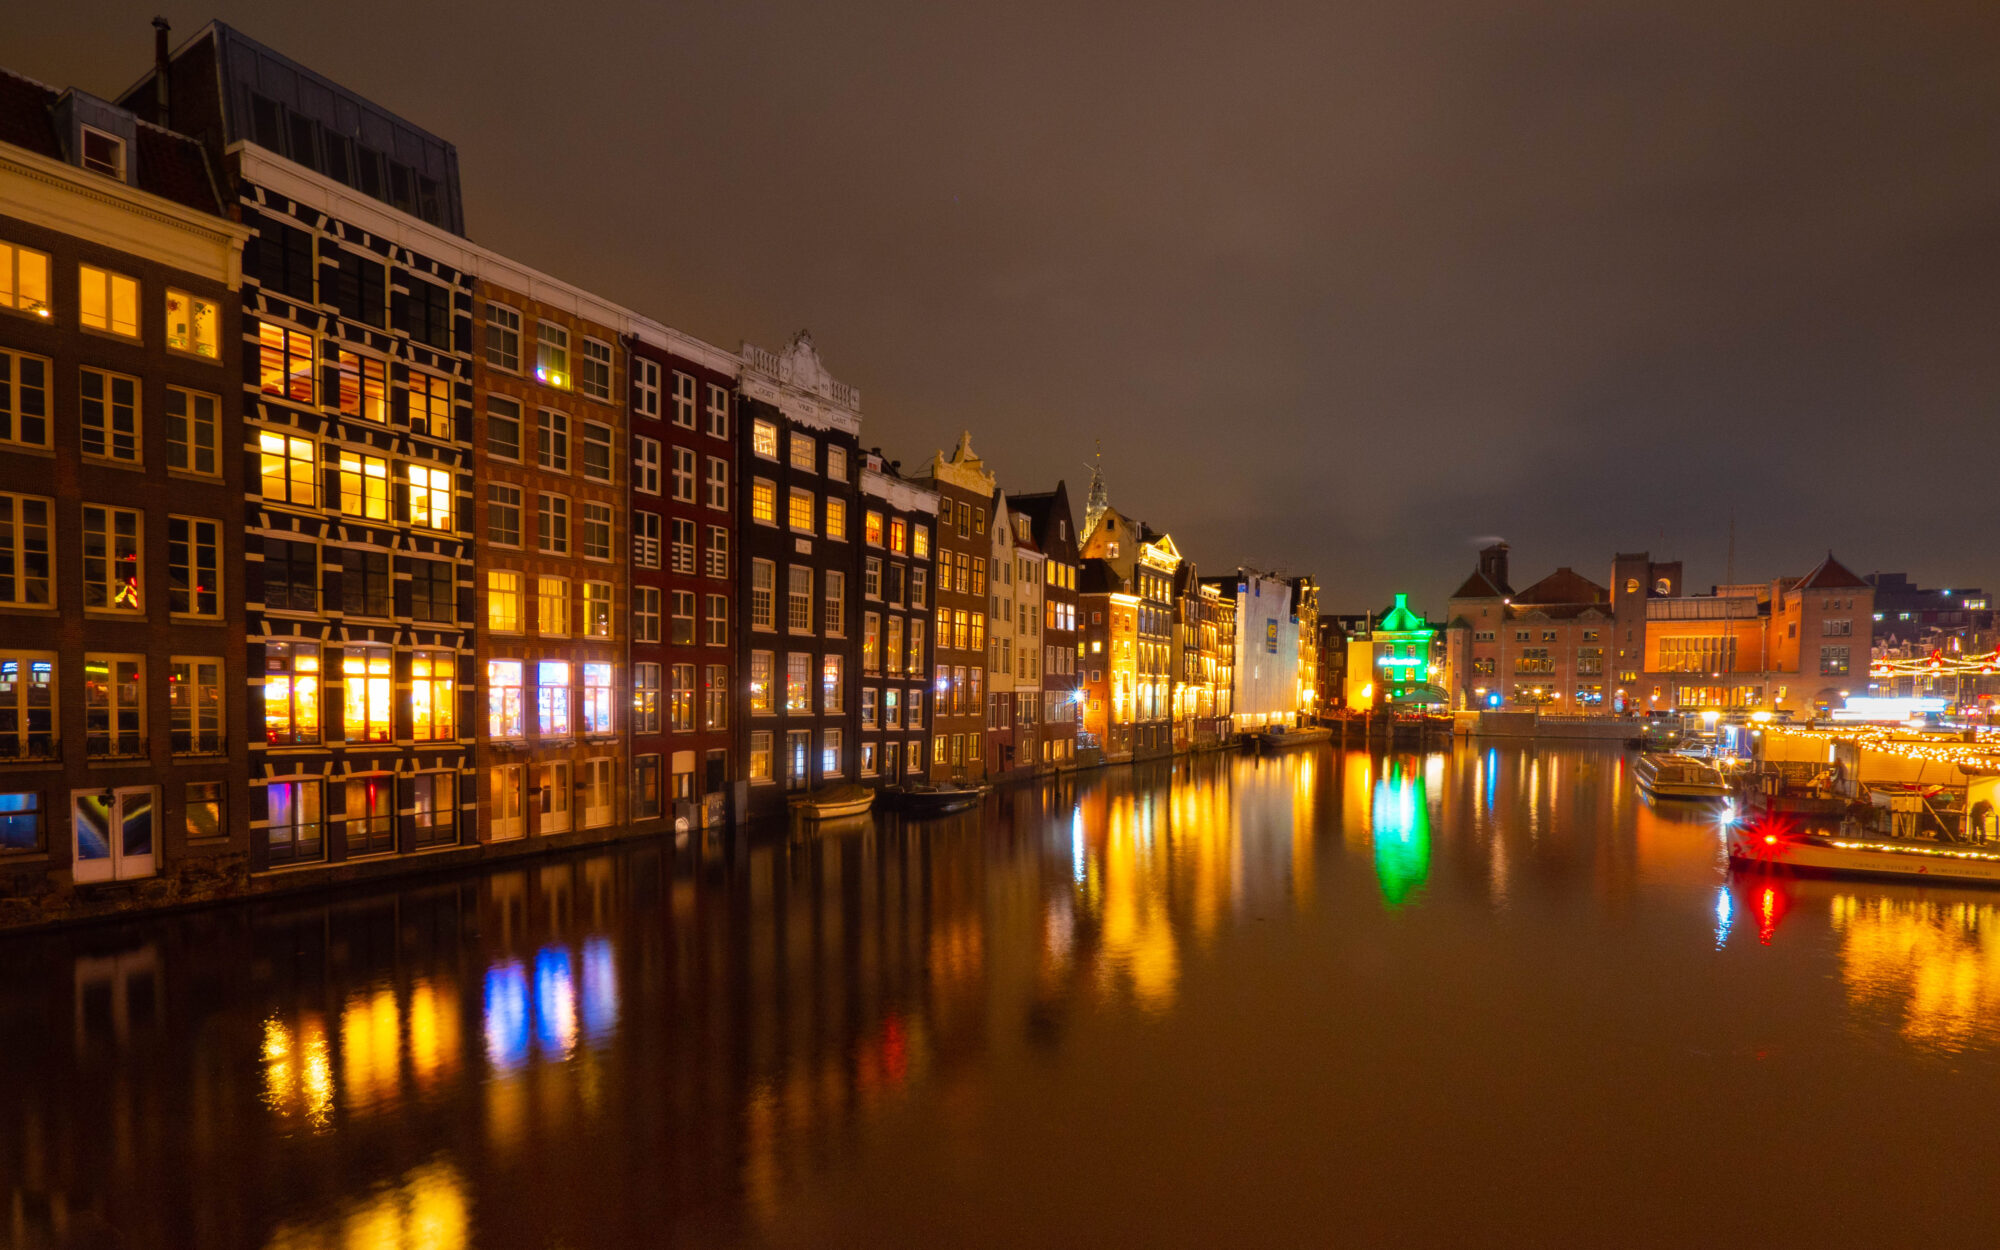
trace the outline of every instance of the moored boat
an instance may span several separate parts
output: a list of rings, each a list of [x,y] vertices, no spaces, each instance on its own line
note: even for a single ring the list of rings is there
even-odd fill
[[[1732,865],[1762,871],[1785,871],[1813,875],[1847,875],[2000,885],[2000,853],[1931,842],[1870,840],[1811,834],[1795,835],[1751,827],[1733,828],[1728,832],[1728,853]]]
[[[1321,726],[1302,726],[1293,728],[1275,727],[1255,732],[1248,735],[1257,750],[1278,751],[1329,741],[1333,738],[1331,729]]]
[[[856,784],[845,784],[825,788],[792,798],[788,804],[792,812],[809,820],[825,820],[862,814],[868,811],[875,799],[875,791]]]
[[[914,783],[915,784],[885,786],[882,790],[884,803],[912,816],[933,816],[964,810],[978,804],[988,791],[988,787],[981,785]]]
[[[1688,800],[1716,800],[1729,798],[1731,792],[1729,783],[1720,770],[1696,758],[1672,754],[1645,754],[1634,769],[1643,792],[1655,799]]]

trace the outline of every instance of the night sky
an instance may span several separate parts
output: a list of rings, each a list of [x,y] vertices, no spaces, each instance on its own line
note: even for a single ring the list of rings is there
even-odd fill
[[[1517,585],[1565,563],[1602,582],[1615,548],[1687,560],[1691,587],[1722,581],[1731,510],[1739,581],[1806,571],[1830,546],[1857,571],[1906,569],[1928,584],[2000,586],[1989,530],[2000,429],[2000,4],[1597,0],[1268,5],[886,4],[346,3],[166,5],[176,43],[216,16],[458,144],[470,235],[482,243],[728,348],[810,329],[830,369],[863,389],[864,441],[912,465],[968,427],[1006,487],[1033,491],[1067,475],[1079,507],[1094,439],[1102,439],[1112,502],[1174,535],[1207,572],[1244,562],[1319,575],[1327,611],[1377,608],[1403,588],[1436,613],[1488,535],[1512,542]],[[73,2],[13,15],[4,62],[42,81],[116,95],[150,62],[154,5]]]

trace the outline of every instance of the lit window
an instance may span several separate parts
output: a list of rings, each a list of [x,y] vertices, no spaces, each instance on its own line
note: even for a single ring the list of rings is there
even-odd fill
[[[498,739],[518,739],[524,736],[523,711],[523,662],[518,660],[488,660],[486,681],[490,738]]]
[[[869,545],[878,547],[883,545],[885,533],[883,514],[872,510],[867,512],[864,523],[864,541]]]
[[[7,308],[47,319],[51,314],[48,291],[49,259],[47,254],[13,244],[0,242],[0,308]]]
[[[829,444],[827,451],[826,477],[831,481],[844,483],[847,479],[847,453],[845,448]]]
[[[324,854],[322,799],[322,782],[315,780],[268,782],[263,787],[266,797],[267,825],[264,836],[269,864],[275,865],[314,861]]]
[[[312,404],[315,396],[313,338],[306,332],[268,321],[259,322],[259,379],[261,393],[303,404]]]
[[[901,518],[891,518],[889,522],[888,543],[889,549],[898,554],[904,553],[906,547],[907,529],[907,522]]]
[[[142,611],[141,514],[135,510],[86,504],[82,509],[84,608],[137,614]]]
[[[389,516],[388,466],[386,460],[343,450],[339,453],[340,487],[340,509],[343,514],[364,519],[386,520]]]
[[[613,698],[613,665],[603,662],[586,662],[582,665],[583,683],[583,728],[587,735],[608,734],[613,732],[612,702]]]
[[[565,578],[540,575],[537,579],[537,627],[540,634],[561,636],[568,634],[568,584]]]
[[[569,738],[573,732],[570,715],[571,686],[570,665],[567,661],[544,661],[537,664],[537,736],[543,738]]]
[[[221,525],[216,520],[170,515],[168,560],[169,582],[169,609],[171,614],[213,618],[221,614],[219,561]]]
[[[455,684],[456,662],[451,652],[418,650],[412,653],[412,688],[413,738],[417,741],[445,741],[455,737]]]
[[[318,642],[277,640],[267,640],[264,647],[266,671],[264,687],[266,740],[273,745],[315,744],[319,741],[319,693],[320,651]]]
[[[452,383],[447,379],[412,371],[407,390],[407,412],[409,428],[414,432],[440,438],[451,438],[453,429],[451,414],[452,400]]]
[[[825,501],[825,535],[828,539],[845,541],[846,513],[845,501],[830,495]]]
[[[776,425],[771,421],[759,419],[753,422],[753,453],[760,457],[775,460],[778,454]]]
[[[168,683],[170,722],[170,748],[176,754],[202,754],[218,752],[223,746],[222,660],[214,658],[194,658],[174,657],[170,663]],[[0,717],[4,717],[5,694],[0,694]],[[4,748],[4,730],[0,730],[0,748]],[[0,672],[0,685],[4,685],[5,675]]]
[[[166,297],[166,341],[169,348],[212,359],[219,355],[219,313],[216,303],[170,288]]]
[[[393,736],[392,702],[393,680],[391,655],[387,647],[347,646],[342,654],[343,720],[345,740],[349,742],[388,742]]]
[[[140,382],[137,378],[86,367],[81,370],[79,398],[81,449],[85,456],[137,464],[141,459],[139,397]]]
[[[788,522],[791,529],[796,532],[811,533],[815,532],[815,500],[811,492],[794,487],[789,494]]]
[[[752,504],[751,510],[753,521],[763,524],[775,525],[775,510],[776,488],[774,483],[764,479],[753,479]]]
[[[829,569],[823,574],[823,627],[827,637],[844,637],[845,589],[845,574],[843,570]]]
[[[86,752],[92,758],[131,758],[146,755],[143,659],[135,656],[115,656],[86,653],[84,667],[84,697]]]
[[[787,653],[787,662],[785,696],[785,708],[788,713],[810,713],[812,709],[811,691],[812,683],[812,657],[805,653]]]
[[[658,733],[660,728],[661,667],[658,663],[642,662],[633,664],[633,731],[639,733]]]
[[[773,734],[769,731],[756,731],[751,734],[748,780],[753,784],[771,784],[773,780]]]
[[[410,499],[410,520],[413,525],[447,532],[452,528],[453,496],[452,476],[449,470],[430,468],[412,464],[406,467]]]
[[[88,265],[81,265],[79,269],[80,321],[86,327],[129,338],[138,338],[138,285],[135,279]]]
[[[753,714],[768,714],[774,712],[774,657],[771,651],[752,651],[751,657],[749,683],[750,709]]]
[[[844,713],[843,657],[837,654],[826,654],[822,661],[822,710],[828,714]]]
[[[822,730],[822,751],[821,772],[823,777],[835,777],[843,775],[844,770],[843,755],[843,732],[839,729],[830,728]]]
[[[566,328],[546,322],[539,322],[537,328],[537,362],[534,377],[548,386],[566,390],[570,387],[569,336]]]
[[[487,591],[486,595],[488,628],[496,632],[517,633],[522,630],[522,575],[516,572],[489,570],[487,576]]]
[[[0,653],[0,759],[11,761],[54,758],[57,743],[55,729],[54,655],[9,651]],[[19,849],[4,838],[5,811],[0,809],[0,850]]]
[[[582,587],[582,617],[580,631],[584,636],[606,638],[611,636],[612,607],[611,602],[612,587],[610,583],[599,581],[586,581]]]
[[[50,363],[47,359],[0,349],[0,444],[40,448],[49,448],[49,383]],[[4,262],[7,246],[0,243],[0,262]],[[213,432],[213,398],[210,399],[211,436]]]
[[[695,667],[691,664],[676,664],[671,667],[671,686],[669,694],[670,727],[673,732],[691,732],[694,728],[694,695]]]
[[[799,432],[793,432],[790,437],[790,464],[792,468],[806,472],[815,472],[817,468],[817,447],[814,439]]]

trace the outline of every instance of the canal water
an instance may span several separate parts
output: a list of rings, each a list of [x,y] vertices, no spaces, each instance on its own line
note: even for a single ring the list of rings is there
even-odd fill
[[[1957,1245],[2000,1225],[1989,1195],[2000,1150],[2000,893],[1731,878],[1711,813],[1648,807],[1618,749],[1461,746],[1435,755],[1309,750],[1271,761],[1231,756],[1096,773],[992,796],[984,811],[911,826],[886,817],[809,837],[687,848],[645,842],[433,883],[0,941],[0,1244],[313,1248],[706,1245]]]

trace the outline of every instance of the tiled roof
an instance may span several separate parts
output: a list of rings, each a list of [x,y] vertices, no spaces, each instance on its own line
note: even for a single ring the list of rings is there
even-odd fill
[[[1798,583],[1797,588],[1805,590],[1866,589],[1870,584],[1857,576],[1835,559],[1830,550],[1826,557],[1817,567]]]
[[[138,120],[132,158],[137,188],[202,212],[220,214],[217,188],[201,146],[193,139]],[[63,93],[44,84],[0,68],[0,140],[56,161],[70,162],[57,131],[53,109]]]
[[[1513,596],[1516,604],[1550,605],[1555,604],[1591,604],[1608,602],[1609,595],[1606,589],[1566,567],[1562,567]]]
[[[1503,589],[1496,587],[1490,579],[1481,571],[1476,571],[1448,598],[1455,599],[1504,597],[1506,593]]]

